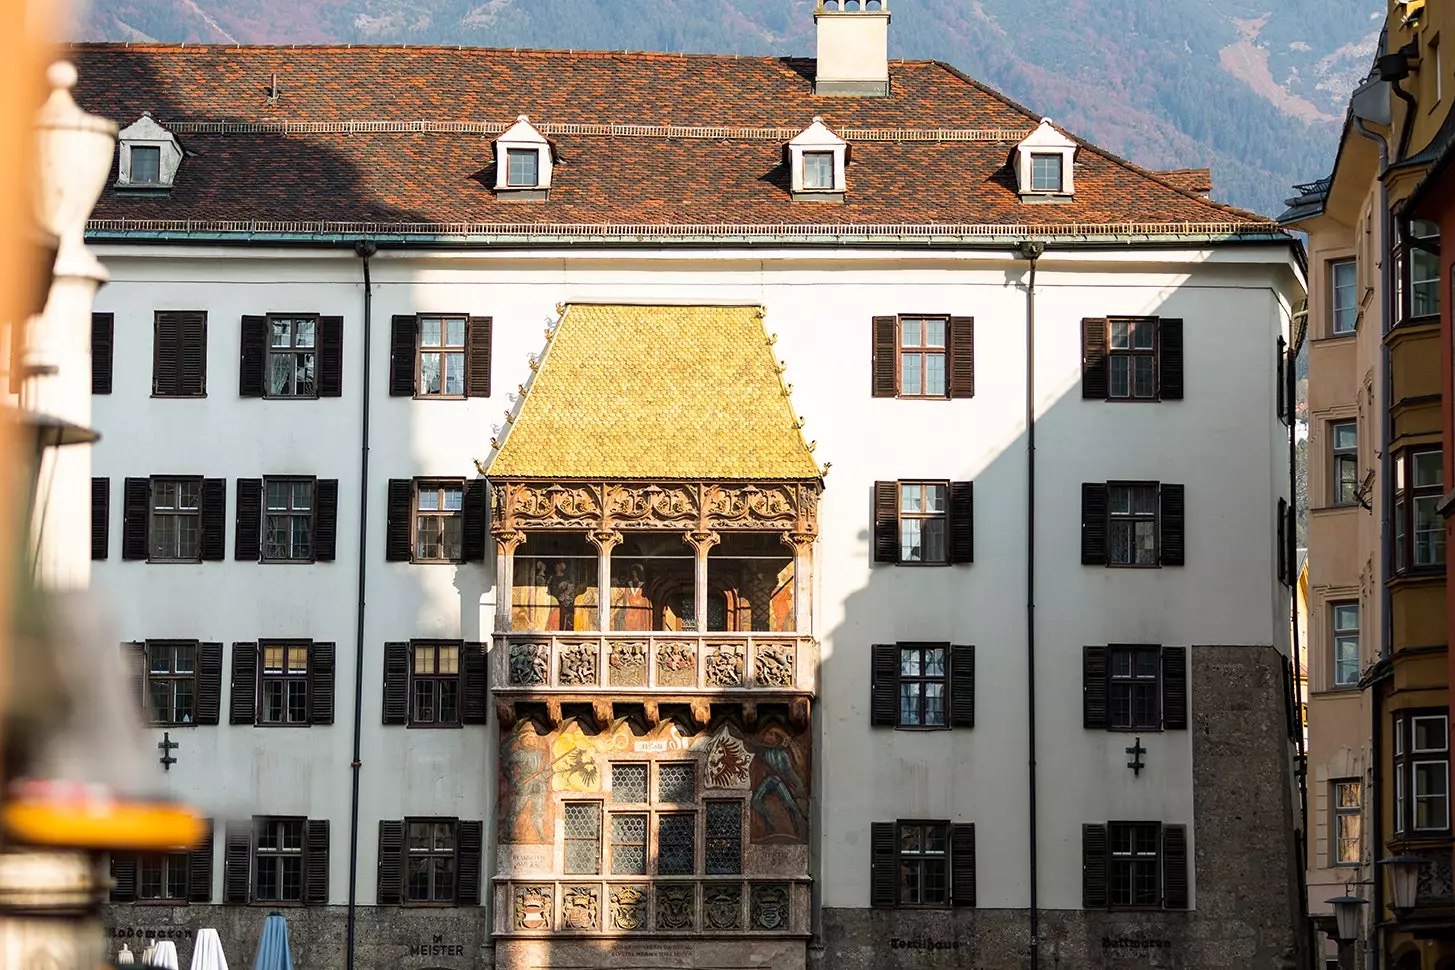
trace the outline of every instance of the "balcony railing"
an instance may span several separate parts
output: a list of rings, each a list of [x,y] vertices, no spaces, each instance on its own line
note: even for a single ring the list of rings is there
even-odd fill
[[[496,937],[576,936],[686,935],[700,933],[786,936],[809,934],[809,881],[806,877],[758,878],[734,876],[670,878],[658,877],[587,877],[495,880]]]
[[[491,659],[491,681],[497,692],[537,692],[545,690],[590,693],[662,691],[676,694],[742,692],[811,694],[815,691],[818,645],[810,636],[794,634],[745,633],[565,632],[514,632],[495,635]]]

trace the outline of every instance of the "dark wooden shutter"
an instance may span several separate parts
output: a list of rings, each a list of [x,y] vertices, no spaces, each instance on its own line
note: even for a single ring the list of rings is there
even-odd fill
[[[206,313],[198,311],[158,311],[155,316],[153,394],[159,396],[200,396],[205,394],[206,364]]]
[[[244,315],[241,320],[239,394],[243,397],[263,397],[267,365],[267,351],[269,340],[269,325],[266,317],[258,315]]]
[[[1188,676],[1186,647],[1163,647],[1161,652],[1162,670],[1162,692],[1163,728],[1170,730],[1185,730],[1188,726]]]
[[[226,825],[224,861],[224,903],[245,903],[249,902],[252,827],[250,822],[233,822]]]
[[[256,561],[261,560],[263,488],[263,481],[259,479],[238,479],[236,485],[236,503],[234,549],[235,559],[242,561]]]
[[[466,337],[466,363],[467,397],[489,397],[491,392],[492,317],[470,317],[467,324]]]
[[[197,670],[197,693],[196,724],[201,725],[219,725],[222,682],[223,644],[214,642],[200,643]]]
[[[332,724],[334,720],[335,698],[335,667],[336,645],[330,642],[314,642],[309,647],[309,661],[310,723],[318,725]]]
[[[486,481],[482,479],[465,481],[462,499],[462,560],[468,562],[476,562],[485,560],[487,545],[487,508],[488,490]]]
[[[416,317],[412,315],[394,315],[392,319],[391,332],[391,360],[389,392],[391,396],[411,396],[415,393]]]
[[[1297,538],[1296,509],[1291,505],[1286,504],[1283,514],[1284,524],[1284,554],[1288,567],[1288,574],[1287,585],[1294,588],[1298,582],[1299,567],[1297,552]]]
[[[189,312],[184,315],[181,331],[180,373],[181,393],[191,395],[206,395],[207,335],[207,316],[205,312]]]
[[[153,396],[173,396],[180,393],[180,363],[181,326],[180,313],[157,311],[154,318],[153,373],[152,390]]]
[[[309,819],[306,823],[305,854],[304,864],[305,872],[303,902],[309,905],[326,905],[328,901],[329,861],[329,822],[325,820]]]
[[[1105,565],[1107,560],[1106,548],[1108,505],[1108,486],[1104,483],[1082,483],[1081,563],[1085,565]]]
[[[314,543],[314,560],[320,562],[330,562],[335,560],[336,554],[338,490],[339,485],[338,480],[323,479],[315,481],[313,539]]]
[[[379,825],[377,872],[377,902],[383,906],[402,903],[403,887],[404,824],[403,820],[380,820]]]
[[[976,852],[975,825],[971,823],[951,824],[950,841],[951,863],[951,901],[955,907],[974,907],[976,903]]]
[[[212,899],[214,841],[214,823],[208,819],[205,823],[206,833],[204,839],[188,855],[188,901],[195,903],[210,903]]]
[[[1168,909],[1187,909],[1189,904],[1188,855],[1186,825],[1164,825],[1162,829],[1163,869],[1163,906]]]
[[[974,397],[974,317],[951,317],[949,328],[949,395],[952,399]]]
[[[1183,319],[1163,318],[1159,322],[1158,338],[1160,342],[1160,357],[1159,361],[1160,381],[1160,397],[1164,400],[1182,400],[1184,395],[1184,348]]]
[[[113,383],[114,313],[92,313],[91,343],[92,385],[92,395],[112,394]]]
[[[1106,646],[1084,646],[1083,651],[1083,722],[1086,729],[1107,729],[1109,722],[1109,656]]]
[[[1283,660],[1284,701],[1287,735],[1290,740],[1294,740],[1300,726],[1301,716],[1300,705],[1295,686],[1292,660]]]
[[[895,727],[897,723],[899,684],[899,649],[897,644],[875,644],[871,648],[871,727]]]
[[[1280,335],[1276,343],[1276,372],[1277,376],[1276,399],[1276,413],[1280,420],[1287,423],[1289,411],[1289,400],[1286,390],[1288,385],[1285,379],[1286,369],[1289,365],[1286,352],[1286,340]]]
[[[384,671],[383,724],[407,724],[408,717],[409,644],[405,642],[390,642],[385,644]]]
[[[91,559],[98,561],[107,559],[109,554],[109,478],[94,476],[91,480]]]
[[[871,865],[871,906],[877,908],[893,908],[897,901],[896,824],[891,822],[872,822],[870,835]]]
[[[318,321],[317,342],[317,389],[319,397],[340,397],[342,393],[343,318],[339,316],[321,316]]]
[[[899,317],[874,317],[874,345],[872,349],[872,364],[873,378],[871,392],[874,397],[893,397],[899,393]]]
[[[225,557],[226,479],[204,479],[202,485],[200,517],[201,521],[200,556],[201,561],[222,561]]]
[[[481,896],[483,844],[483,821],[459,821],[457,832],[457,878],[456,903],[463,905],[479,905]]]
[[[1286,531],[1288,522],[1287,510],[1289,504],[1285,499],[1279,498],[1276,516],[1276,530],[1277,538],[1276,561],[1276,571],[1279,582],[1284,585],[1290,585],[1290,579],[1291,571],[1287,556],[1288,548]]]
[[[951,482],[949,488],[949,506],[950,562],[954,564],[974,563],[974,515],[973,482]]]
[[[954,728],[973,728],[975,719],[975,647],[971,645],[955,645],[950,648],[950,725]]]
[[[410,561],[412,552],[412,524],[413,482],[409,479],[397,479],[388,481],[386,533],[386,561]]]
[[[468,642],[463,645],[461,703],[462,723],[467,725],[486,724],[488,707],[487,670],[484,642]]]
[[[1184,486],[1180,484],[1161,484],[1160,490],[1161,534],[1160,561],[1163,566],[1183,566],[1185,562],[1185,499]]]
[[[1103,318],[1083,318],[1082,323],[1082,399],[1105,400],[1109,397],[1109,382],[1107,368],[1107,355],[1106,338],[1107,320]]]
[[[110,893],[110,902],[134,902],[136,898],[136,879],[137,859],[136,854],[112,852],[110,856],[110,874],[113,884]]]
[[[899,559],[898,483],[893,481],[880,481],[875,483],[873,494],[873,521],[874,561],[881,563],[897,563]]]
[[[254,642],[234,642],[232,646],[232,672],[230,690],[230,724],[253,725],[257,719],[258,663],[258,644]]]
[[[146,679],[147,667],[145,642],[134,641],[122,644],[122,655],[123,665],[127,678],[127,684],[131,694],[131,703],[146,715],[148,708],[146,690]]]
[[[150,484],[147,478],[127,478],[124,482],[123,509],[123,540],[122,559],[127,560],[146,560],[149,556]]]
[[[1107,865],[1108,847],[1107,826],[1103,824],[1083,824],[1082,831],[1083,879],[1083,908],[1106,908],[1108,904],[1107,877]]]
[[[1286,346],[1282,350],[1282,356],[1284,365],[1282,375],[1284,385],[1283,390],[1286,413],[1286,423],[1292,424],[1297,416],[1297,369],[1295,357],[1288,353]]]

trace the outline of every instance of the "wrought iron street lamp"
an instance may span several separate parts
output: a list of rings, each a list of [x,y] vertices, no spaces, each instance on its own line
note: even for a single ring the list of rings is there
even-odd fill
[[[1354,943],[1358,939],[1362,920],[1362,907],[1368,904],[1364,898],[1347,895],[1325,900],[1334,910],[1336,932],[1335,939],[1338,946],[1340,970],[1354,970]]]
[[[1383,867],[1389,878],[1392,907],[1398,912],[1406,912],[1413,909],[1417,903],[1419,874],[1422,862],[1421,857],[1410,855],[1399,855],[1380,860],[1378,864]]]

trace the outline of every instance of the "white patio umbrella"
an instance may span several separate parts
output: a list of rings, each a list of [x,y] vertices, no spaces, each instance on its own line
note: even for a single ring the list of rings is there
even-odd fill
[[[158,968],[165,968],[165,970],[179,970],[179,960],[174,941],[169,940],[162,940],[157,944],[151,959],[151,965]]]
[[[156,940],[149,938],[146,941],[146,947],[142,950],[140,962],[144,966],[150,966],[156,949]]]
[[[130,965],[135,963],[134,955],[130,949],[128,944],[124,943],[121,950],[117,955],[116,960],[117,965]]]
[[[217,931],[212,928],[204,928],[198,931],[189,970],[228,970],[228,966]]]

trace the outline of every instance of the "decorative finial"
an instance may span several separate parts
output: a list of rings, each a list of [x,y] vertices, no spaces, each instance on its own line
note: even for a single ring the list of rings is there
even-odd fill
[[[492,450],[497,450],[499,446],[498,438],[492,437],[490,440]],[[477,459],[477,469],[479,464]]]
[[[821,477],[826,477],[829,471],[832,466],[832,462],[826,462],[823,466],[820,472]]]
[[[771,333],[768,338],[767,342],[769,346],[773,346],[778,341],[778,335],[775,333]]]
[[[505,413],[505,421],[509,424],[513,423],[514,418],[512,413],[508,409]]]
[[[813,440],[808,443],[808,449],[812,454],[816,449],[817,444],[816,440]]]
[[[821,123],[824,121],[820,115],[816,115],[812,118],[814,123]]]
[[[533,372],[537,371],[539,366],[539,362],[535,355],[529,355],[528,362],[529,369]]]
[[[52,88],[59,88],[67,90],[73,89],[78,82],[79,76],[76,67],[68,61],[58,61],[51,64],[47,70],[46,75],[48,81]]]
[[[522,396],[525,394],[525,388],[523,384],[517,384],[517,393]]]
[[[524,114],[517,115],[517,121],[520,122],[529,123],[528,115]]]
[[[566,307],[564,303],[558,302],[555,307],[556,312],[558,317],[564,315]]]

